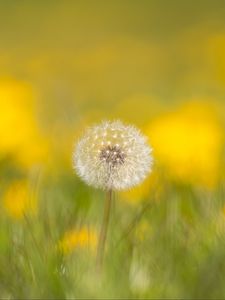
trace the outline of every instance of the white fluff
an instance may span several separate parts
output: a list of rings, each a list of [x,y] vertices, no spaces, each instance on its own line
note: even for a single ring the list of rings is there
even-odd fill
[[[152,161],[151,148],[146,141],[146,137],[143,136],[138,129],[132,126],[127,126],[119,121],[115,121],[109,122],[105,121],[100,124],[87,129],[87,130],[76,146],[73,155],[73,166],[79,176],[88,184],[97,188],[106,189],[121,190],[132,187],[142,182],[151,170]]]

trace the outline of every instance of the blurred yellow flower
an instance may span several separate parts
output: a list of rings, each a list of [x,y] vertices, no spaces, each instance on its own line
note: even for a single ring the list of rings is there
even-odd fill
[[[158,117],[150,124],[147,130],[153,146],[156,160],[160,165],[164,167],[169,176],[176,180],[188,183],[210,187],[213,187],[219,179],[220,172],[221,156],[223,144],[223,130],[218,119],[213,107],[210,103],[193,100],[185,104],[177,110]]]
[[[89,249],[93,251],[95,251],[97,244],[97,232],[96,230],[92,228],[83,227],[80,229],[76,229],[66,232],[62,239],[59,242],[59,248],[64,254],[68,254],[72,253],[75,249]]]
[[[35,197],[31,192],[28,185],[27,181],[23,180],[21,181],[16,181],[10,185],[8,189],[6,191],[3,197],[3,205],[6,211],[9,216],[15,219],[22,219],[25,213],[32,214],[36,213],[37,207],[37,202]]]
[[[0,98],[1,102],[0,119],[0,155],[12,154],[17,160],[19,162],[26,166],[28,166],[43,159],[47,152],[47,142],[41,134],[35,118],[34,101],[36,95],[32,87],[28,83],[11,79],[2,79],[0,82]]]

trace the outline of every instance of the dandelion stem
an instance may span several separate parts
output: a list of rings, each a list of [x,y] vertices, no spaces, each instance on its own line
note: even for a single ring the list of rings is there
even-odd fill
[[[103,221],[100,233],[98,245],[97,254],[97,260],[96,262],[97,268],[101,268],[103,262],[105,247],[105,243],[106,243],[108,227],[110,215],[111,206],[112,202],[112,190],[110,189],[111,190],[107,191],[105,204],[104,211]]]

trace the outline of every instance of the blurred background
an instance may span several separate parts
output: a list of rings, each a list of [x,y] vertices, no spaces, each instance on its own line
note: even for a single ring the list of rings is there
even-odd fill
[[[223,281],[225,274],[225,189],[224,185],[225,165],[224,147],[225,113],[225,4],[223,0],[207,0],[189,1],[169,0],[80,1],[60,0],[33,1],[0,0],[0,222],[0,297],[5,299],[104,297],[129,298],[225,298],[225,288]],[[147,135],[153,148],[154,165],[152,174],[137,188],[116,194],[112,214],[103,269],[100,273],[95,270],[96,245],[103,212],[105,193],[86,186],[72,171],[72,153],[75,144],[86,126],[106,119],[120,119],[124,122],[136,125]]]

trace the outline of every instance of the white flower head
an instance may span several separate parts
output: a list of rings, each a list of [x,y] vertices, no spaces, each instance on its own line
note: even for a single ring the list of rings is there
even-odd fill
[[[151,170],[152,161],[151,148],[147,143],[147,139],[142,135],[138,129],[132,126],[128,126],[119,121],[113,121],[111,122],[105,121],[100,124],[89,128],[87,130],[76,146],[73,156],[73,166],[79,176],[89,185],[107,190],[120,190],[132,187],[142,182]]]

